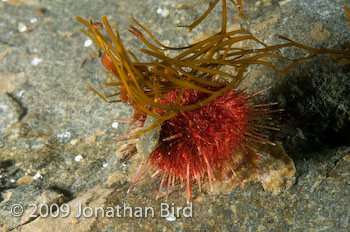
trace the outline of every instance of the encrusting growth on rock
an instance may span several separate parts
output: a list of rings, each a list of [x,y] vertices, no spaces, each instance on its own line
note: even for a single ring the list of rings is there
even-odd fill
[[[247,68],[252,64],[260,64],[273,69],[283,75],[298,64],[319,55],[324,54],[341,63],[349,64],[350,51],[311,48],[279,35],[286,43],[270,46],[253,36],[251,32],[244,30],[227,31],[227,0],[222,0],[222,24],[220,32],[192,45],[179,48],[165,46],[158,41],[149,30],[132,17],[135,26],[131,25],[129,31],[142,41],[147,48],[140,51],[150,56],[150,62],[140,62],[132,52],[124,47],[116,25],[111,26],[104,15],[101,22],[88,22],[78,16],[77,19],[87,27],[88,31],[81,30],[103,50],[102,63],[111,74],[110,79],[105,85],[115,87],[117,92],[108,96],[104,96],[94,89],[89,87],[106,102],[121,102],[129,104],[134,107],[134,115],[131,124],[138,123],[139,128],[143,126],[146,116],[157,119],[153,125],[123,137],[136,138],[157,128],[159,129],[159,141],[153,152],[141,163],[134,177],[132,186],[150,171],[155,175],[161,173],[161,181],[157,197],[164,186],[168,190],[178,182],[186,185],[187,201],[191,199],[193,185],[197,184],[200,190],[203,181],[208,182],[212,189],[212,180],[227,177],[233,181],[245,182],[236,172],[244,162],[251,170],[261,170],[257,162],[260,158],[257,144],[274,145],[264,134],[264,130],[276,130],[278,129],[260,124],[261,119],[269,119],[269,114],[281,111],[268,109],[277,103],[256,104],[254,98],[265,90],[251,94],[239,89],[239,85],[246,76]],[[296,60],[278,54],[280,48],[294,48],[306,51],[307,55]],[[210,13],[220,0],[216,0],[200,18],[187,27],[190,31]],[[245,18],[241,1],[230,0],[238,10],[240,15]],[[176,50],[180,53],[172,58],[167,55],[166,50]],[[285,60],[288,66],[282,67],[276,66],[276,60]],[[251,42],[245,47],[238,46],[241,41]],[[108,34],[109,39],[102,34],[104,26]],[[346,16],[349,20],[349,10],[345,6]],[[223,67],[231,67],[230,72],[226,71]]]

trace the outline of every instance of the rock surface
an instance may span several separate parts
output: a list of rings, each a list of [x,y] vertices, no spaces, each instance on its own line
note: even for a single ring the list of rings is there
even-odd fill
[[[129,1],[100,0],[94,1],[16,1],[10,0],[0,2],[0,104],[8,106],[7,110],[0,110],[0,229],[4,231],[236,231],[308,231],[312,228],[316,231],[350,231],[350,191],[349,80],[349,68],[326,57],[319,57],[297,66],[283,77],[265,67],[253,66],[249,69],[249,75],[242,86],[254,91],[272,86],[266,97],[268,101],[278,101],[287,113],[276,123],[281,130],[270,137],[281,143],[295,163],[296,179],[288,184],[289,189],[276,194],[265,191],[260,183],[248,183],[244,189],[215,185],[220,191],[214,192],[193,190],[193,216],[189,218],[184,215],[161,217],[161,204],[166,198],[155,200],[160,177],[144,179],[127,194],[131,178],[141,160],[136,156],[123,164],[119,162],[122,158],[117,151],[124,143],[115,141],[114,137],[129,133],[128,124],[115,124],[117,119],[128,119],[132,117],[132,108],[123,104],[107,104],[86,88],[87,83],[103,92],[102,85],[109,75],[100,64],[98,49],[77,29],[83,27],[75,20],[75,16],[90,17],[97,21],[104,15],[117,24],[125,45],[132,50],[142,59],[148,58],[136,50],[143,45],[127,31],[130,14],[150,29],[161,42],[174,46],[181,46],[201,37],[215,33],[220,26],[220,6],[190,34],[176,25],[190,23],[204,12],[210,1],[169,0]],[[280,34],[309,46],[340,49],[343,43],[348,43],[350,30],[346,27],[343,8],[344,1],[302,0],[289,1],[269,0],[243,0],[246,14],[249,19],[249,25],[238,17],[236,10],[230,10],[229,17],[230,28],[247,28],[257,37],[269,44],[281,43],[275,35]],[[155,215],[139,218],[135,215],[109,218],[105,216],[76,217],[79,203],[84,206],[95,207],[138,207],[153,207]],[[67,217],[43,217],[29,218],[30,204],[41,204],[62,206],[69,205],[72,210]],[[167,203],[179,207],[186,207],[184,188],[179,187],[170,193]],[[24,213],[18,217],[11,215],[11,208],[16,213],[21,208],[13,209],[15,204],[22,204]],[[295,57],[300,54],[292,49],[279,51],[284,55]]]

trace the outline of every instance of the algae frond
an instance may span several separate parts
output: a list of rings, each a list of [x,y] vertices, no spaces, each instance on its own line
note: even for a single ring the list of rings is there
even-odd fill
[[[242,30],[227,31],[227,0],[222,0],[222,24],[220,32],[195,44],[179,48],[165,46],[158,41],[149,30],[135,19],[130,17],[136,26],[131,25],[129,31],[144,43],[147,48],[140,51],[150,56],[149,62],[140,62],[134,54],[125,48],[120,37],[118,29],[115,23],[111,26],[106,17],[102,17],[103,24],[107,31],[109,38],[105,37],[101,32],[102,24],[91,20],[89,22],[80,17],[76,19],[84,24],[89,31],[80,30],[95,42],[104,52],[109,57],[112,67],[110,71],[112,75],[106,86],[112,86],[117,89],[116,93],[108,96],[103,95],[91,88],[96,93],[107,102],[116,102],[121,101],[132,105],[135,110],[134,120],[136,120],[144,113],[160,120],[146,130],[148,131],[160,125],[165,121],[175,116],[178,112],[196,109],[210,102],[226,93],[233,88],[237,88],[246,75],[248,66],[254,64],[260,64],[271,68],[283,75],[295,66],[318,55],[325,54],[337,61],[346,64],[350,63],[350,51],[313,48],[296,42],[280,35],[277,36],[282,39],[283,43],[271,46],[264,43],[247,30]],[[182,106],[179,103],[184,91],[189,88],[198,90],[207,93],[207,98],[194,104]],[[278,52],[281,48],[294,48],[306,51],[308,55],[295,59],[283,56]],[[202,21],[212,11],[220,0],[215,0],[205,13],[197,20],[187,27],[190,31]],[[180,90],[175,101],[171,102],[163,96],[176,89]],[[230,0],[238,9],[241,16],[246,18],[243,12],[243,6],[241,1]],[[166,50],[179,50],[179,54],[173,57],[168,57]],[[276,65],[276,60],[285,60],[288,65],[281,67],[281,61]],[[350,19],[350,12],[345,5],[346,19]],[[165,113],[161,115],[156,113],[157,109]],[[250,46],[242,47],[241,42]],[[118,96],[117,100],[109,100]]]

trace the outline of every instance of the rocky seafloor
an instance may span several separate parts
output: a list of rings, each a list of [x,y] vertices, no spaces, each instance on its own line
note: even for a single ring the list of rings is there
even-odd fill
[[[104,15],[117,24],[126,47],[135,51],[143,45],[128,30],[131,15],[150,29],[159,40],[172,46],[181,46],[197,39],[203,35],[216,33],[220,26],[220,6],[191,33],[175,25],[191,23],[207,9],[211,1],[167,0],[128,1],[124,0],[89,1],[3,0],[0,4],[0,209],[0,229],[4,231],[253,231],[350,231],[350,68],[325,56],[320,56],[299,65],[282,77],[277,73],[265,67],[253,66],[249,68],[249,75],[242,86],[251,91],[272,87],[266,94],[267,101],[277,101],[285,112],[273,121],[281,129],[270,137],[283,146],[293,167],[292,172],[287,172],[288,181],[281,183],[285,189],[277,192],[258,182],[247,182],[245,188],[219,183],[214,184],[215,192],[193,190],[193,217],[179,216],[161,217],[161,203],[165,202],[165,198],[155,199],[159,183],[159,177],[149,178],[134,186],[131,192],[127,194],[132,176],[139,161],[137,157],[119,165],[121,157],[117,152],[124,143],[115,141],[114,137],[128,133],[126,124],[116,123],[116,119],[127,119],[132,117],[132,108],[121,103],[107,104],[87,88],[88,83],[101,91],[108,74],[100,63],[99,49],[78,30],[83,26],[75,20],[75,16],[90,17],[97,21]],[[343,44],[349,43],[350,30],[346,25],[343,7],[346,1],[300,0],[243,0],[245,12],[249,20],[249,25],[237,16],[237,11],[231,6],[229,17],[229,28],[246,28],[267,44],[276,44],[281,42],[275,35],[279,34],[312,47],[322,48],[343,49]],[[150,207],[154,209],[154,216],[120,214],[109,218],[105,215],[77,217],[79,205],[91,207],[106,207],[128,206],[132,209]],[[57,217],[45,217],[45,210],[37,217],[29,217],[33,210],[31,204],[38,205],[43,204],[61,206]],[[179,187],[170,193],[166,203],[175,207],[186,207],[185,189]],[[293,51],[280,51],[287,56],[294,56]],[[65,216],[66,208],[70,206],[70,214]],[[136,52],[143,60],[147,57]]]

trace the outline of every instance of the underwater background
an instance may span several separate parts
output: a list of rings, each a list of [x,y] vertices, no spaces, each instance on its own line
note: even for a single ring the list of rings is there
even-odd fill
[[[282,163],[275,173],[267,178],[277,178],[279,182],[269,190],[258,181],[245,183],[245,188],[229,183],[214,182],[214,192],[193,190],[193,217],[160,217],[159,212],[164,198],[154,200],[159,184],[159,177],[150,178],[134,186],[133,190],[127,194],[131,179],[142,159],[137,156],[120,165],[121,154],[117,152],[123,144],[113,138],[128,133],[128,125],[116,121],[132,118],[132,107],[122,103],[107,104],[87,88],[88,84],[102,91],[109,74],[100,63],[101,54],[97,46],[78,30],[83,27],[74,17],[90,18],[97,22],[105,15],[118,26],[124,45],[131,50],[142,60],[147,60],[146,56],[137,50],[144,45],[128,31],[131,15],[145,26],[163,43],[176,47],[183,46],[215,33],[220,29],[221,7],[215,8],[211,14],[190,33],[186,29],[175,27],[180,24],[189,24],[202,15],[212,1],[162,0],[114,0],[78,1],[2,0],[0,4],[0,207],[0,229],[24,231],[264,231],[350,231],[350,68],[325,56],[319,56],[296,66],[283,77],[265,66],[253,65],[249,67],[248,75],[240,87],[252,92],[271,87],[266,93],[266,102],[279,102],[278,107],[284,109],[283,114],[272,120],[280,130],[271,134],[270,139],[282,145],[281,152],[294,162],[291,167]],[[269,45],[281,43],[278,34],[311,47],[335,49],[344,49],[343,44],[349,44],[350,29],[346,24],[344,8],[345,1],[299,0],[243,0],[245,14],[249,20],[249,24],[239,16],[236,8],[229,4],[228,30],[244,28]],[[155,217],[121,215],[123,217],[74,217],[73,211],[66,217],[30,218],[32,210],[29,204],[69,204],[73,210],[80,203],[92,207],[124,206],[137,207],[154,207]],[[187,206],[184,189],[179,187],[170,193],[166,204],[182,207]],[[14,204],[23,205],[23,213],[20,217],[11,214]],[[298,51],[286,49],[280,51],[283,56],[298,57]]]

